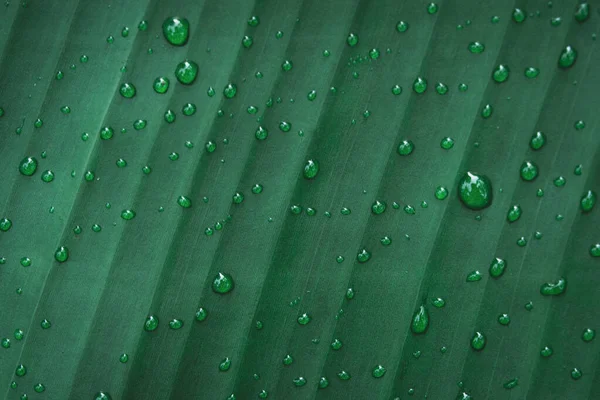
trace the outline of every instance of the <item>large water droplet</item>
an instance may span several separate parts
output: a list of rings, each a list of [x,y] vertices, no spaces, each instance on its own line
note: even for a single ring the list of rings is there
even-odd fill
[[[24,157],[19,164],[19,168],[18,168],[20,173],[25,176],[31,176],[35,173],[37,169],[38,163],[37,159],[34,157]]]
[[[177,65],[175,71],[175,75],[178,81],[183,84],[187,85],[191,85],[195,80],[197,76],[199,67],[194,61],[184,60]]]
[[[466,172],[460,180],[458,186],[460,199],[465,206],[470,209],[475,210],[483,209],[491,205],[493,196],[491,181],[484,175],[478,174],[474,172]]]
[[[181,46],[185,45],[188,39],[189,35],[189,21],[185,18],[173,17],[169,17],[164,20],[162,27],[163,34],[166,40],[171,44],[177,46]]]

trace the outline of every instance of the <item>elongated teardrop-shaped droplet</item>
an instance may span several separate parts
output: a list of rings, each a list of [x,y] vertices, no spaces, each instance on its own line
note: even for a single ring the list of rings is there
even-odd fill
[[[144,324],[144,330],[147,331],[153,331],[157,329],[159,324],[159,318],[153,315],[149,315],[151,316],[148,316]]]
[[[175,75],[178,81],[183,84],[187,85],[191,85],[195,80],[197,76],[199,68],[197,63],[193,61],[188,60],[184,60],[177,65],[175,71]]]
[[[318,161],[317,161],[313,159],[309,159],[306,163],[303,170],[303,174],[306,179],[314,179],[317,175],[319,171],[320,167]]]
[[[559,56],[558,62],[558,66],[563,69],[567,69],[573,66],[577,59],[577,52],[575,48],[569,45],[564,48],[561,52]]]
[[[497,278],[501,276],[504,272],[507,264],[505,260],[500,258],[495,258],[491,263],[489,268],[489,272],[492,277]]]
[[[58,262],[62,263],[67,261],[69,257],[69,251],[67,247],[65,246],[60,246],[55,252],[55,258]]]
[[[232,276],[226,273],[219,272],[213,279],[212,288],[215,293],[221,294],[225,294],[231,291],[234,287],[234,282]]]
[[[189,21],[185,18],[174,17],[166,18],[162,25],[163,34],[166,40],[171,44],[177,46],[182,46],[186,44],[189,36]]]
[[[543,295],[550,296],[554,296],[562,294],[566,289],[567,284],[566,279],[561,277],[555,282],[548,282],[541,285],[540,292]]]
[[[460,180],[458,185],[460,201],[468,208],[474,210],[481,210],[491,205],[493,196],[491,181],[484,175],[473,172],[466,172]]]
[[[591,190],[588,190],[581,198],[580,202],[581,208],[583,212],[589,212],[594,208],[596,201],[596,197],[597,197],[595,192]]]
[[[475,332],[471,340],[471,346],[474,350],[479,351],[483,349],[485,347],[486,341],[485,335],[483,333],[476,331],[478,332]]]
[[[418,310],[414,314],[412,319],[411,328],[412,332],[416,334],[425,333],[428,327],[429,323],[429,317],[428,312],[425,305],[421,305]]]

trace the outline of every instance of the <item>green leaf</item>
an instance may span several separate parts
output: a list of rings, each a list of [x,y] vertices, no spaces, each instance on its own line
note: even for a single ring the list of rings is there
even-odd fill
[[[596,301],[600,267],[600,210],[595,205],[600,186],[599,53],[596,49],[597,13],[588,2],[514,3],[469,0],[437,2],[282,0],[200,2],[192,0],[117,2],[64,1],[7,1],[0,15],[0,207],[0,382],[5,398],[90,399],[397,399],[401,398],[460,399],[516,398],[563,399],[600,398]]]

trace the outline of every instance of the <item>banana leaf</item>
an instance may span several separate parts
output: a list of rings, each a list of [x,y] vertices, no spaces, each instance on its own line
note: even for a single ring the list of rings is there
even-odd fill
[[[600,343],[593,337],[600,326],[600,310],[596,304],[600,281],[600,210],[593,205],[600,186],[598,9],[597,2],[456,0],[429,2],[385,0],[256,0],[6,1],[0,13],[0,306],[0,381],[3,398],[10,399],[443,399],[600,399]],[[184,61],[198,67],[196,79],[176,73]]]

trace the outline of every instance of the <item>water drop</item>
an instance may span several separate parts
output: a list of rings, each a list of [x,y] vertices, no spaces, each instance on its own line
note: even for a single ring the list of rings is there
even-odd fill
[[[470,272],[467,276],[466,281],[469,282],[473,282],[480,281],[482,278],[482,274],[477,270]]]
[[[540,294],[547,296],[556,296],[562,294],[566,289],[567,282],[565,278],[560,278],[555,282],[548,282],[541,285],[540,290]]]
[[[523,180],[528,181],[533,181],[538,175],[538,166],[534,163],[530,161],[525,161],[521,166],[520,171],[520,175]]]
[[[146,320],[144,324],[144,330],[150,332],[156,330],[159,324],[159,318],[153,315],[151,315],[146,318]]]
[[[544,133],[539,131],[535,133],[531,136],[530,142],[530,146],[532,150],[538,150],[542,148],[545,145],[546,141],[546,137]]]
[[[486,104],[483,108],[481,112],[482,119],[483,118],[485,119],[490,118],[493,112],[493,108],[490,104]]]
[[[507,218],[508,222],[513,222],[517,221],[520,217],[522,213],[521,206],[517,204],[510,207],[507,214]]]
[[[425,333],[428,328],[429,324],[429,318],[428,311],[423,303],[415,313],[414,313],[411,324],[411,329],[413,333],[418,334]]]
[[[253,42],[253,40],[252,36],[249,36],[247,35],[242,38],[242,44],[244,48],[248,49],[252,46]]]
[[[181,46],[185,45],[188,39],[189,35],[189,21],[185,18],[174,17],[170,17],[165,19],[162,25],[162,31],[165,38],[169,43],[175,46]]]
[[[215,293],[221,294],[225,294],[231,291],[234,287],[234,282],[232,276],[226,273],[219,272],[213,279],[212,288]]]
[[[538,68],[534,67],[527,67],[524,72],[524,74],[527,78],[532,79],[536,78],[539,75],[540,71]]]
[[[184,60],[177,65],[175,71],[175,75],[178,81],[183,84],[187,85],[191,85],[195,80],[197,76],[199,67],[194,61]]]
[[[485,49],[485,45],[483,43],[477,41],[469,43],[468,48],[468,49],[471,53],[476,54],[482,53]]]
[[[363,247],[363,249],[359,251],[357,255],[357,259],[359,263],[364,263],[368,261],[371,257],[371,253],[365,249]]]
[[[310,314],[304,313],[298,317],[297,320],[298,324],[303,325],[307,325],[311,320]]]
[[[525,20],[527,16],[525,12],[522,10],[518,8],[515,8],[512,13],[512,17],[513,21],[517,23],[521,23]]]
[[[350,33],[347,38],[347,44],[351,47],[357,46],[359,39],[357,35],[353,33]]]
[[[509,78],[510,72],[508,66],[501,64],[496,67],[497,68],[493,71],[492,76],[494,81],[500,83],[504,82]]]
[[[480,351],[485,347],[486,343],[486,339],[484,334],[480,332],[476,331],[478,332],[475,332],[471,340],[471,346],[474,350],[479,351]]]
[[[441,186],[438,186],[435,191],[435,195],[436,199],[441,200],[443,200],[447,198],[449,192],[448,191],[445,187]]]
[[[37,169],[38,163],[37,159],[34,157],[26,157],[21,160],[21,161],[18,168],[20,173],[25,176],[31,176],[35,173]]]
[[[504,383],[503,386],[504,388],[509,390],[515,388],[518,384],[518,378],[514,378]]]
[[[510,321],[510,318],[508,314],[500,314],[498,318],[498,322],[502,325],[506,326],[509,325]]]
[[[591,190],[589,190],[581,197],[580,202],[581,210],[586,213],[591,211],[594,207],[596,202],[597,197],[595,192]],[[0,228],[1,230],[1,225]]]
[[[136,87],[131,83],[123,83],[121,86],[119,91],[122,97],[127,98],[133,98],[136,94]]]
[[[320,167],[318,161],[317,161],[313,159],[308,159],[303,169],[303,174],[306,179],[314,179],[317,175],[319,171]]]
[[[384,376],[386,372],[386,368],[381,365],[377,365],[373,370],[372,372],[372,376],[375,378],[380,378]]]
[[[447,150],[451,149],[454,145],[454,141],[453,139],[449,137],[446,137],[441,140],[440,145],[441,148]]]
[[[427,89],[427,81],[426,79],[421,77],[417,77],[413,83],[413,88],[414,92],[420,94],[424,93]]]
[[[585,328],[582,334],[582,340],[585,342],[591,342],[595,337],[595,330],[590,328]]]
[[[378,200],[376,200],[372,205],[371,209],[373,214],[378,215],[382,214],[386,209],[386,203]]]
[[[545,346],[540,352],[540,354],[541,356],[546,358],[550,357],[553,353],[553,349],[551,347],[547,346]]]
[[[413,151],[415,146],[414,145],[412,141],[408,140],[402,140],[398,146],[397,150],[398,152],[401,156],[405,156],[410,155]]]
[[[347,372],[344,370],[343,370],[339,372],[338,371],[337,375],[340,380],[345,381],[349,380],[351,377],[351,375]]]
[[[485,175],[481,175],[473,172],[466,172],[460,180],[458,186],[460,199],[465,206],[470,209],[475,210],[483,209],[491,205],[493,195],[491,181]]]
[[[589,5],[588,3],[583,1],[578,4],[575,9],[574,16],[576,20],[577,21],[581,23],[586,21],[589,17]]]
[[[499,258],[495,258],[490,265],[489,270],[490,275],[495,278],[502,276],[504,272],[507,265],[506,261],[503,259]]]
[[[438,9],[438,5],[437,4],[432,2],[427,5],[427,10],[428,14],[432,15],[433,14],[437,13]]]
[[[60,263],[66,262],[68,260],[69,256],[69,251],[67,247],[65,246],[60,246],[55,252],[54,256],[56,260]]]
[[[558,62],[558,66],[563,69],[567,69],[573,66],[576,61],[577,57],[577,52],[575,48],[569,45],[568,44],[561,52],[559,56]]]

